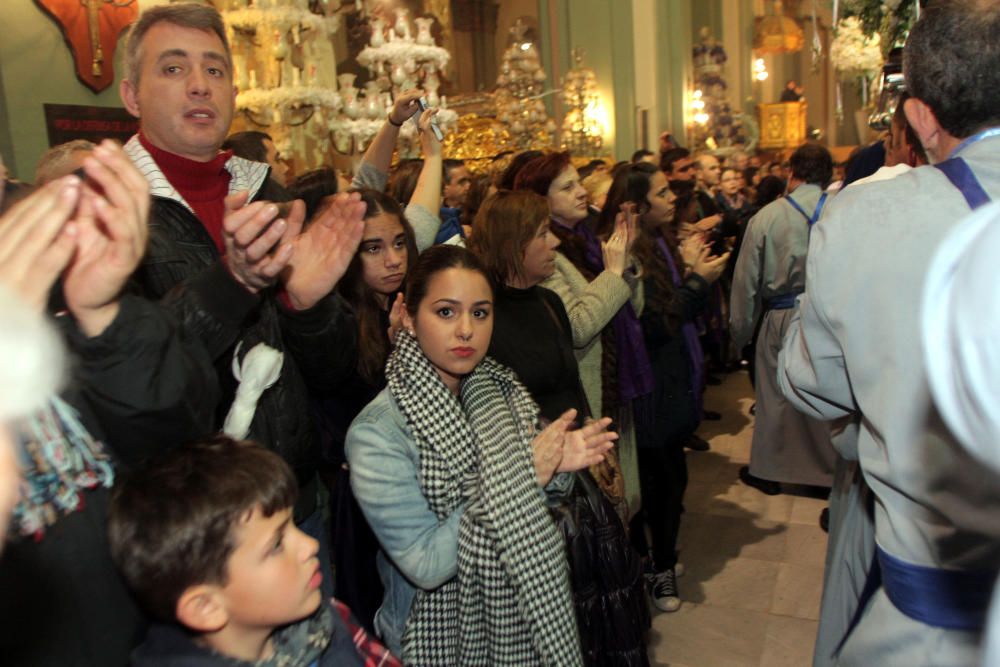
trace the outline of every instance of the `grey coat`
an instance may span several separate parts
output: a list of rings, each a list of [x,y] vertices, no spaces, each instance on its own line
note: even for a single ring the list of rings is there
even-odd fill
[[[850,187],[835,198],[813,231],[809,249],[806,292],[786,338],[779,365],[781,390],[797,407],[821,419],[831,419],[859,412],[861,419],[858,449],[860,468],[875,497],[875,533],[878,544],[891,555],[914,564],[943,568],[996,571],[1000,566],[1000,491],[991,475],[964,450],[942,422],[931,400],[920,343],[920,306],[926,272],[938,244],[970,210],[963,196],[937,169],[929,166],[915,169],[892,180]],[[977,634],[934,628],[902,615],[879,591],[844,647],[840,664],[902,664],[908,654],[920,657],[909,664],[974,665],[979,644]],[[1000,137],[972,144],[962,155],[990,197],[1000,197]]]

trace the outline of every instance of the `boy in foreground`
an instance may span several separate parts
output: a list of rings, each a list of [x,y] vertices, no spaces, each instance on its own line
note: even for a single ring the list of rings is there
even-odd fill
[[[134,666],[259,664],[293,666],[360,665],[366,667],[395,666],[401,663],[353,622],[348,608],[335,600],[322,600],[317,541],[301,532],[291,520],[298,489],[292,471],[279,456],[255,444],[220,437],[176,448],[115,487],[108,528],[112,556],[138,601],[159,623],[152,625],[146,640],[133,654]]]

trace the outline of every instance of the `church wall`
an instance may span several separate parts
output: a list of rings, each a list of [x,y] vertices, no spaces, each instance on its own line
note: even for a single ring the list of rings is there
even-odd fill
[[[0,148],[12,173],[22,180],[31,181],[38,158],[48,148],[43,103],[116,107],[122,106],[118,93],[118,83],[121,79],[121,42],[115,53],[115,84],[96,95],[77,79],[72,55],[57,24],[31,0],[3,0],[0,4],[0,24],[9,27],[0,44],[0,78],[2,85],[0,104]],[[162,4],[163,0],[139,0],[139,9],[158,4]],[[4,141],[8,135],[10,143]]]

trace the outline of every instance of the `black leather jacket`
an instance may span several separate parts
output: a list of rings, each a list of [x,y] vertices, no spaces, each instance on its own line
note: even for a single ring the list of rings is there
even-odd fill
[[[285,353],[280,378],[259,400],[248,438],[261,442],[282,456],[296,473],[301,491],[295,510],[296,522],[304,519],[316,508],[316,472],[320,459],[318,434],[309,412],[309,397],[325,395],[353,370],[357,331],[352,311],[339,294],[331,294],[310,310],[293,312],[278,304],[275,288],[254,295],[245,290],[225,268],[213,240],[193,212],[178,200],[158,195],[155,186],[153,191],[148,250],[136,277],[143,294],[158,300],[175,315],[185,333],[200,339],[216,365],[222,391],[215,428],[220,428],[235,393],[236,383],[232,373],[233,352],[239,342],[241,357],[260,341]],[[265,178],[251,200],[285,200],[270,179]]]

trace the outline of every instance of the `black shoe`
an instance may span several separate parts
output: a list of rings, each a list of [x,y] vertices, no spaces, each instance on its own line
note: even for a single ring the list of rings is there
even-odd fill
[[[685,447],[697,452],[705,452],[710,450],[710,445],[708,442],[696,435],[691,435],[685,444]]]
[[[717,421],[721,420],[722,416],[720,412],[709,410],[703,410],[703,419],[709,421]]]
[[[821,528],[825,533],[829,533],[829,507],[822,509],[819,519],[819,524]]]
[[[777,495],[781,493],[781,487],[780,483],[774,481],[762,479],[751,474],[748,466],[742,466],[739,471],[739,479],[744,483],[757,489],[767,495]]]

